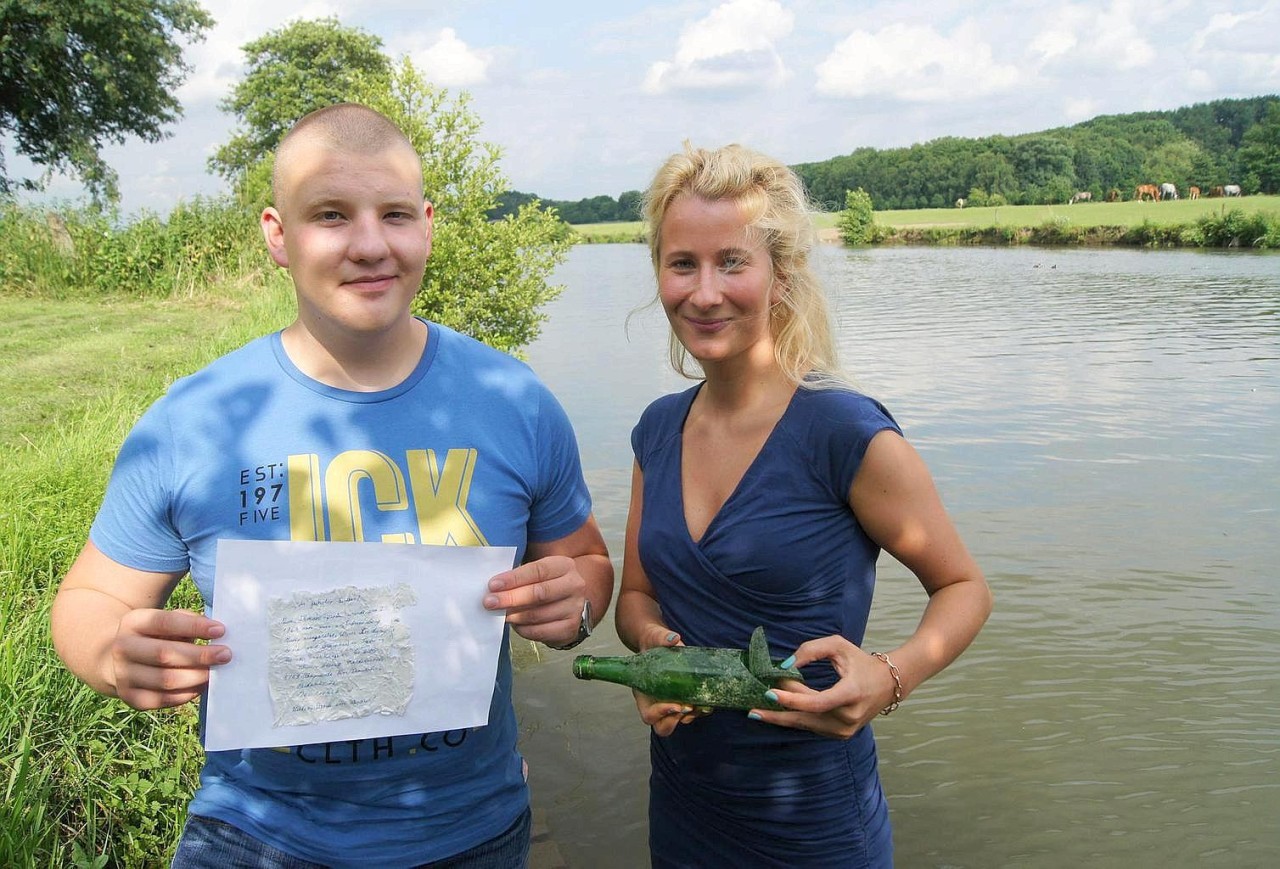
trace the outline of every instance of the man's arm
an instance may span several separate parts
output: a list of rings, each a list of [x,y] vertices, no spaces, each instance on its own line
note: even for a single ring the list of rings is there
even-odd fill
[[[603,537],[592,515],[577,530],[555,541],[528,544],[525,563],[492,578],[484,602],[486,609],[507,611],[506,621],[524,638],[552,645],[564,645],[576,638],[584,601],[590,599],[593,621],[598,623],[611,603],[614,585],[614,572]]]
[[[70,671],[100,693],[118,697],[134,708],[151,709],[181,705],[199,696],[208,682],[209,667],[230,660],[230,649],[221,645],[196,645],[195,639],[213,640],[224,635],[223,625],[195,612],[161,609],[184,573],[155,573],[130,568],[111,560],[89,541],[61,584],[52,606],[51,627],[55,649]]]

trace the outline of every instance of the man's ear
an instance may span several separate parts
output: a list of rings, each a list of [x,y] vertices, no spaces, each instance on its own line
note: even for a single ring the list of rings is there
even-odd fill
[[[261,214],[260,223],[264,238],[271,258],[279,267],[287,269],[289,266],[288,257],[284,242],[284,228],[280,213],[273,207],[267,207]]]
[[[434,205],[428,200],[424,200],[424,207],[425,227],[427,246],[427,253],[429,258],[432,249],[434,220]]]

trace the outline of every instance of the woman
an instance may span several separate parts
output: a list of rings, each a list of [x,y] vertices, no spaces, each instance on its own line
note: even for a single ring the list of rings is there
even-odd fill
[[[660,301],[671,323],[672,364],[688,377],[691,356],[704,378],[689,390],[661,398],[647,408],[631,436],[636,457],[617,621],[619,635],[632,650],[678,644],[745,648],[754,626],[764,625],[774,654],[803,669],[806,681],[786,683],[768,693],[784,710],[709,713],[636,695],[641,717],[651,727],[650,846],[654,867],[721,866],[892,866],[892,842],[869,721],[896,708],[918,685],[950,664],[975,637],[991,610],[990,590],[940,502],[927,468],[883,406],[853,390],[839,374],[825,299],[808,262],[815,237],[802,184],[786,166],[738,145],[715,151],[687,148],[664,163],[647,192],[644,206]],[[930,598],[916,631],[895,649],[875,654],[861,649],[881,548],[915,573]]]

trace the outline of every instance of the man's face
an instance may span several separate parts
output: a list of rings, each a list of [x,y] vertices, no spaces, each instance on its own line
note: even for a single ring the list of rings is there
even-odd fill
[[[409,303],[418,291],[431,248],[432,206],[424,200],[418,156],[406,146],[395,145],[376,153],[358,153],[332,149],[310,140],[293,143],[285,155],[286,165],[278,167],[277,207],[265,209],[262,218],[263,233],[274,262],[290,271],[298,297],[299,319],[313,334],[357,337],[385,331],[409,318]]]

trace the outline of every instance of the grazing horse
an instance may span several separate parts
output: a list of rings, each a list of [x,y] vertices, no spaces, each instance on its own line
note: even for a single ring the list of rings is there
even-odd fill
[[[1091,192],[1087,191],[1078,191],[1071,198],[1069,204],[1073,204],[1079,202],[1084,202],[1091,201]]]
[[[1227,197],[1238,197],[1242,195],[1241,186],[1234,184],[1223,186],[1224,195]]]
[[[968,201],[964,198],[960,198],[956,200],[955,205],[956,208],[964,208]]]
[[[1153,184],[1145,184],[1135,187],[1135,200],[1142,201],[1148,197],[1151,201],[1156,201],[1159,197],[1160,193],[1159,189]]]
[[[1222,197],[1225,195],[1223,186],[1214,186],[1209,192],[1209,197],[1213,198]]]
[[[1174,184],[1165,182],[1160,185],[1160,199],[1163,200],[1169,199],[1176,200],[1179,198],[1177,189]]]
[[[1119,190],[1115,188],[1111,188],[1106,195],[1106,202],[1116,202],[1121,200],[1121,194]]]
[[[1191,200],[1195,200],[1200,198],[1201,191],[1199,187],[1195,186],[1189,186],[1188,198]]]

